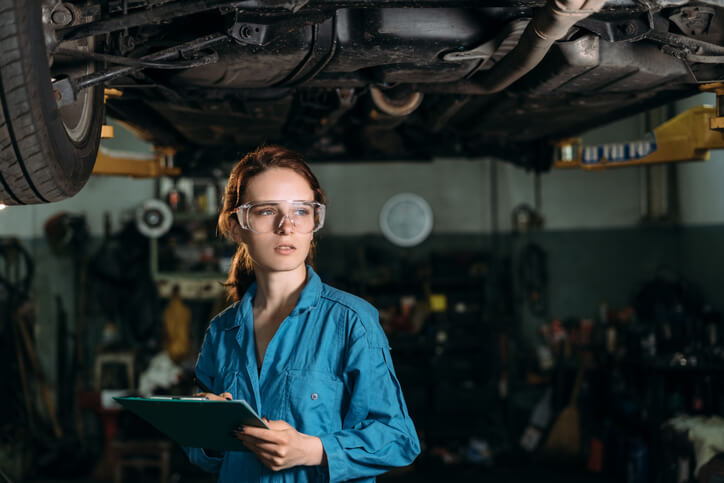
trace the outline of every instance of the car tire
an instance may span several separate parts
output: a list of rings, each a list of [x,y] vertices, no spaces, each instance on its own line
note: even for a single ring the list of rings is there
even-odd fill
[[[0,203],[11,205],[44,203],[62,200],[76,194],[86,183],[92,171],[97,153],[103,120],[103,89],[99,87],[83,90],[73,105],[58,108],[52,91],[50,62],[46,50],[41,5],[39,0],[0,0],[0,118]]]

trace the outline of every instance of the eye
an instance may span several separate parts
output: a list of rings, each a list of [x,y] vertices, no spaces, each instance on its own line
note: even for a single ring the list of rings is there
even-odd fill
[[[300,216],[302,217],[311,215],[311,211],[309,208],[305,207],[299,207],[301,208],[297,208],[294,212],[295,216]]]
[[[272,216],[276,214],[276,210],[270,207],[259,207],[261,208],[257,208],[251,213],[256,216]]]

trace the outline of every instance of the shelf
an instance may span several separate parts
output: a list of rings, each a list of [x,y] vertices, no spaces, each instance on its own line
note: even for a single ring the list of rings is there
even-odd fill
[[[179,287],[181,298],[189,300],[213,300],[223,294],[226,288],[222,285],[226,278],[226,274],[216,274],[191,272],[187,273],[181,272],[175,272],[171,273],[159,273],[154,276],[160,298],[169,298],[172,294],[175,287]]]

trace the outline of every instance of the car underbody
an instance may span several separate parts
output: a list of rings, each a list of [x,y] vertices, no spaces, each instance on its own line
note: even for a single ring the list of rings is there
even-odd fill
[[[724,80],[724,5],[721,0],[495,0],[482,2],[471,0],[114,0],[86,1],[32,0],[26,9],[38,4],[54,95],[68,134],[86,132],[89,116],[79,107],[98,102],[100,88],[114,88],[123,94],[107,96],[106,112],[155,145],[174,148],[177,163],[188,172],[211,169],[262,143],[279,143],[295,148],[312,160],[392,160],[495,156],[538,171],[551,167],[551,140],[574,136],[599,125],[698,93],[702,85]],[[51,201],[65,194],[44,196],[31,181],[20,187],[30,195],[14,194],[9,168],[0,171],[0,198],[16,203]],[[24,157],[16,142],[3,163]],[[15,7],[17,23],[24,6],[21,0],[0,0]],[[11,63],[0,65],[0,80],[13,72]],[[25,169],[22,175],[30,181],[33,170]],[[9,96],[4,105],[13,107]]]
[[[314,2],[242,2],[179,16],[158,25],[143,25],[113,34],[110,53],[136,57],[199,38],[225,34],[224,40],[196,53],[196,57],[213,54],[215,62],[189,69],[153,70],[118,78],[106,84],[123,90],[124,95],[107,101],[109,114],[140,128],[156,143],[180,147],[189,154],[189,162],[202,166],[221,153],[243,151],[264,142],[289,144],[316,160],[425,159],[434,156],[466,157],[494,154],[526,166],[545,168],[550,159],[545,153],[548,140],[570,136],[620,117],[697,93],[699,84],[720,81],[724,76],[722,65],[724,25],[721,5],[684,3],[606,3],[599,12],[576,22],[532,69],[507,88],[488,93],[486,80],[506,55],[517,56],[513,50],[529,22],[545,4],[532,2],[459,2]],[[139,4],[137,12],[154,13],[147,5]],[[158,7],[155,21],[168,16]],[[133,50],[119,48],[131,42]],[[127,15],[134,15],[129,1]]]

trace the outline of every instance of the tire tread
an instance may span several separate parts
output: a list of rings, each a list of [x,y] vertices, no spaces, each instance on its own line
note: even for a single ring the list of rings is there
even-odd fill
[[[39,78],[45,77],[32,63],[31,51],[38,58],[37,50],[31,48],[32,36],[29,32],[33,13],[37,13],[37,5],[33,1],[15,0],[0,0],[0,50],[3,54],[0,60],[0,204],[28,204],[58,201],[74,194],[86,180],[95,158],[95,149],[84,146],[83,159],[90,159],[90,167],[83,168],[87,173],[76,174],[70,167],[78,158],[67,152],[59,153],[55,151],[57,144],[50,139],[53,133],[48,126],[43,112],[44,87]],[[70,178],[80,176],[84,178],[80,181]],[[97,150],[98,139],[94,139],[95,146]],[[69,163],[67,170],[64,161]],[[100,131],[100,121],[97,127]]]

